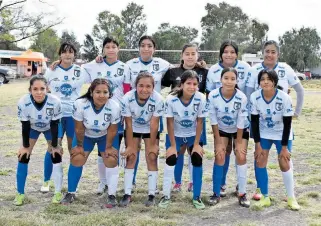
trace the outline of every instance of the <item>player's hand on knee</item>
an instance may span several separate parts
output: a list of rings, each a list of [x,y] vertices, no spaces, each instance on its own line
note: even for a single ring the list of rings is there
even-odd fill
[[[221,143],[219,143],[215,145],[215,158],[221,159],[225,158],[226,151],[226,147]]]
[[[160,154],[159,153],[159,149],[158,145],[154,144],[156,145],[151,145],[149,152],[150,153],[154,153],[156,155]]]
[[[118,152],[115,148],[111,147],[107,147],[109,148],[106,148],[105,152],[105,156],[106,158],[111,157],[112,157],[116,159],[118,158]]]
[[[257,163],[260,161],[262,154],[263,156],[263,151],[261,146],[259,142],[255,144],[254,158]]]
[[[177,158],[177,152],[176,147],[172,146],[171,146],[167,149],[166,154],[166,158],[171,157],[169,156],[175,155]]]
[[[61,157],[63,154],[63,148],[61,146],[57,145],[57,147],[52,147],[51,152],[51,153],[54,158],[56,154],[59,154]]]
[[[126,147],[125,151],[121,153],[122,156],[127,158],[128,157],[132,155],[135,155],[137,151],[133,147],[129,146],[127,147]]]
[[[282,149],[279,155],[279,160],[282,159],[286,159],[284,160],[290,161],[291,157],[291,154],[286,147],[282,147]]]
[[[194,152],[198,153],[202,158],[205,153],[204,148],[203,150],[203,146],[202,148],[199,144],[197,144],[193,146],[193,149],[191,154],[195,153]]]
[[[71,151],[71,157],[75,156],[79,154],[83,155],[84,157],[85,155],[84,148],[80,146],[78,146],[74,147]]]
[[[30,156],[30,149],[28,148],[22,147],[18,150],[17,154],[19,161],[21,161],[21,157],[25,155],[26,153],[26,158],[29,158]]]

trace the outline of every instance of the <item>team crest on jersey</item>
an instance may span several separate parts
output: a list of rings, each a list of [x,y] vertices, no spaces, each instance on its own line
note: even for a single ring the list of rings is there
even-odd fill
[[[111,114],[109,114],[105,113],[104,115],[104,119],[107,123],[108,122],[111,120]]]
[[[159,64],[153,64],[153,69],[154,71],[158,71],[159,69]]]
[[[277,102],[276,101],[275,107],[277,111],[281,111],[283,108],[283,103]]]
[[[201,83],[203,79],[203,75],[202,74],[198,74],[199,82],[200,83]]]
[[[79,77],[80,75],[80,70],[74,70],[74,75],[75,77]]]
[[[54,111],[53,112],[53,108],[46,108],[46,112],[47,116],[52,116]]]
[[[194,104],[194,111],[197,112],[199,108],[199,104]]]
[[[111,75],[111,71],[107,71],[107,77],[110,77]]]
[[[281,78],[283,78],[285,75],[285,71],[283,70],[279,70],[278,72],[278,76]]]
[[[150,112],[154,112],[155,110],[155,105],[149,104],[148,107],[148,111]]]
[[[234,102],[234,108],[235,110],[239,110],[241,107],[241,103],[239,102]]]
[[[240,79],[244,79],[244,72],[238,72],[238,78]]]
[[[94,125],[97,126],[98,126],[98,120],[94,120]]]
[[[124,69],[122,68],[118,68],[117,71],[117,76],[122,76],[124,73]]]
[[[68,76],[64,76],[64,80],[67,81],[68,80]]]

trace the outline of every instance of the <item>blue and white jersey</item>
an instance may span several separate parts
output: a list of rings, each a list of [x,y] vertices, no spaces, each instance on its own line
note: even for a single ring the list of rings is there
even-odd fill
[[[125,94],[122,101],[122,116],[127,117],[132,117],[132,122],[133,132],[138,133],[150,133],[150,121],[152,116],[159,117],[163,115],[164,107],[163,98],[155,89],[145,104],[138,103],[137,98],[137,93],[135,89]]]
[[[203,118],[207,117],[208,113],[208,106],[205,95],[197,91],[193,96],[188,104],[184,104],[177,96],[169,95],[166,100],[165,107],[165,117],[174,118],[174,135],[177,137],[190,137],[196,135],[197,118]]]
[[[237,89],[235,91],[234,95],[228,100],[225,99],[221,92],[221,87],[210,92],[208,96],[209,106],[209,113],[211,125],[218,125],[219,130],[223,131],[227,133],[233,133],[237,132],[237,129],[243,129],[248,127],[249,123],[247,118],[248,114],[247,103],[247,99],[244,93]]]
[[[48,86],[52,94],[59,98],[61,101],[62,107],[63,117],[71,117],[72,115],[73,104],[76,99],[80,96],[81,92],[82,85],[89,82],[89,77],[86,75],[81,73],[81,68],[77,65],[73,65],[66,69],[59,66],[53,71],[48,68],[44,76],[48,82]]]
[[[92,138],[97,138],[106,135],[108,127],[112,124],[118,124],[120,121],[120,109],[119,105],[116,101],[109,99],[105,105],[100,110],[96,110],[93,102],[85,98],[83,98],[75,101],[73,109],[73,118],[78,121],[82,121],[85,127],[85,136]]]
[[[293,86],[301,82],[294,71],[288,64],[279,62],[280,63],[277,63],[273,69],[278,75],[279,81],[278,80],[278,85],[282,87],[285,92],[288,90],[289,86]],[[250,73],[248,75],[246,86],[250,88],[254,88],[256,90],[260,89],[259,88],[258,79],[258,75],[261,70],[266,69],[266,68],[263,63],[260,63],[255,65],[250,69]]]
[[[265,101],[263,94],[263,90],[258,90],[251,94],[250,101],[250,110],[251,114],[260,116],[259,119],[260,137],[265,139],[278,140],[282,140],[283,128],[284,128],[283,121],[283,116],[293,116],[294,112],[293,113],[291,97],[286,93],[280,90],[277,90],[273,98],[269,101]],[[293,140],[293,135],[291,131],[289,140]]]
[[[61,102],[58,98],[50,94],[47,94],[44,101],[44,105],[39,109],[35,104],[35,102],[31,94],[26,94],[19,100],[18,105],[18,117],[20,121],[30,121],[31,129],[41,132],[46,131],[50,129],[50,122],[53,120],[59,120],[62,116]]]
[[[129,60],[126,64],[129,66],[130,70],[130,77],[132,88],[135,88],[135,81],[137,77],[140,72],[146,72],[144,71],[150,72],[153,76],[154,78],[155,90],[160,93],[161,91],[161,80],[164,75],[166,72],[170,67],[170,63],[165,60],[161,59],[162,58],[153,57],[151,61],[146,63],[141,60],[141,58],[135,58],[131,60]]]
[[[215,89],[218,88],[222,87],[221,78],[221,74],[224,68],[224,67],[221,63],[217,63],[210,68],[207,77],[206,85],[206,89],[209,93],[210,92]],[[250,70],[250,66],[247,62],[237,60],[234,66],[233,66],[236,70],[238,73],[237,83],[240,90],[243,92],[245,91],[246,79],[247,81],[249,70]]]
[[[130,78],[129,67],[124,63],[120,61],[117,61],[112,64],[108,64],[106,60],[104,58],[104,62],[100,63],[96,63],[95,61],[85,64],[82,65],[82,69],[83,73],[88,75],[90,78],[91,82],[97,78],[102,78],[107,79],[111,86],[111,90],[113,95],[112,99],[117,101],[120,104],[122,98],[124,94],[123,88],[123,84],[125,83],[130,84]]]

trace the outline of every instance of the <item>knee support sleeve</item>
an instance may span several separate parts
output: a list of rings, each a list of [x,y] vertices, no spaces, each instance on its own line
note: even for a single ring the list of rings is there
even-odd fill
[[[193,152],[195,153],[192,153],[191,158],[192,165],[198,167],[202,166],[202,158],[197,152]]]

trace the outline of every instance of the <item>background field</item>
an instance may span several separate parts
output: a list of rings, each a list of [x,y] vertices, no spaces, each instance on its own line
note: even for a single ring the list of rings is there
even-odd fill
[[[235,180],[234,157],[232,157],[230,170],[228,176],[228,196],[222,199],[221,203],[214,207],[208,207],[202,211],[194,210],[191,201],[192,194],[187,192],[188,171],[185,165],[183,175],[183,191],[178,194],[173,194],[173,201],[169,208],[165,210],[156,207],[147,209],[143,204],[147,194],[147,171],[145,162],[142,158],[138,173],[137,188],[133,196],[133,203],[127,208],[101,209],[105,196],[97,196],[95,193],[98,183],[96,160],[98,155],[95,149],[85,167],[76,200],[71,206],[54,205],[50,203],[52,192],[44,195],[39,191],[43,176],[43,158],[46,150],[45,139],[41,136],[33,152],[29,166],[29,175],[27,179],[26,191],[27,201],[23,207],[17,207],[11,204],[16,192],[15,187],[15,176],[17,160],[16,156],[21,140],[21,127],[16,115],[16,104],[19,98],[27,92],[28,84],[27,80],[19,80],[0,87],[0,225],[198,225],[321,225],[321,149],[319,144],[321,137],[321,81],[308,81],[303,84],[306,90],[304,109],[299,120],[294,121],[295,139],[293,156],[297,198],[302,207],[302,211],[294,212],[286,209],[286,203],[282,200],[285,196],[281,173],[277,166],[275,150],[271,152],[268,166],[269,172],[270,192],[273,198],[273,204],[269,209],[257,210],[253,208],[246,209],[239,206],[236,198],[233,194],[236,184]],[[203,200],[206,204],[212,189],[213,137],[208,125],[207,132],[209,143],[206,147],[206,157],[204,169],[202,194]],[[248,192],[250,197],[255,189],[255,181],[253,169],[253,142],[249,144],[248,159]],[[64,170],[64,191],[66,191],[69,160],[67,153],[63,158]],[[164,148],[162,145],[158,186],[161,190],[164,162]],[[118,189],[118,201],[123,194],[123,171],[121,171]],[[293,102],[296,102],[294,90],[292,91]],[[161,199],[161,193],[156,199]]]

